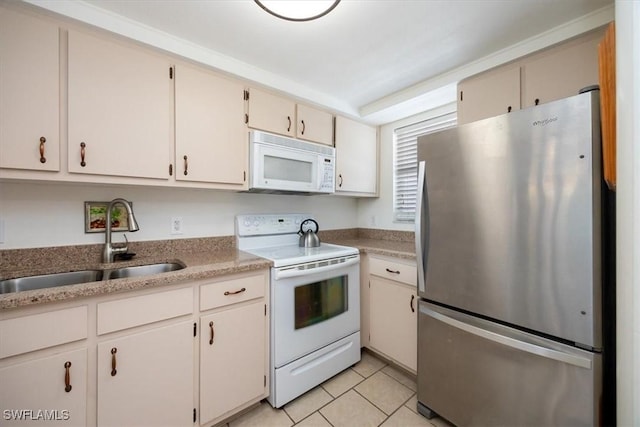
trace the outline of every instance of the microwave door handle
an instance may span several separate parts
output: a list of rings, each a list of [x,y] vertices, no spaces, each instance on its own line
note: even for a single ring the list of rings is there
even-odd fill
[[[426,186],[425,184],[426,174],[425,170],[426,166],[425,161],[420,161],[418,165],[416,210],[415,211],[415,239],[416,251],[418,292],[423,295],[426,291],[425,280],[425,276],[427,264],[429,237],[429,221],[428,198],[426,192]]]
[[[339,269],[359,263],[359,257],[355,257],[344,262],[330,265],[326,266],[309,269],[285,268],[275,269],[275,278],[276,280],[307,275]]]

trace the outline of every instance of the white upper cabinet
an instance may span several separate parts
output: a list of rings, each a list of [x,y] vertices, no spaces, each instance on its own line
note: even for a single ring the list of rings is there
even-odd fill
[[[59,27],[53,23],[0,7],[0,167],[5,168],[51,171],[60,171],[59,139]]]
[[[247,130],[244,120],[244,86],[239,82],[220,77],[204,70],[184,65],[176,65],[175,86],[176,144],[175,152],[176,158],[176,181],[195,181],[225,185],[232,188],[242,189],[245,187],[248,162],[248,143]]]
[[[258,129],[291,137],[295,137],[295,127],[296,123],[295,119],[296,105],[293,100],[272,94],[252,87],[248,92],[248,116],[247,125],[251,128]]]
[[[173,137],[172,118],[173,114],[172,83],[169,59],[146,50],[100,37],[69,30],[68,39],[68,167],[70,172],[131,177],[168,179]]]
[[[333,136],[333,116],[331,113],[298,103],[296,106],[297,119],[296,134],[297,138],[332,146],[334,145]]]
[[[377,132],[375,127],[369,126],[341,116],[336,116],[336,135],[335,139],[336,153],[336,183],[335,187],[336,193],[346,193],[350,195],[367,196],[377,196],[378,166],[378,155]]]

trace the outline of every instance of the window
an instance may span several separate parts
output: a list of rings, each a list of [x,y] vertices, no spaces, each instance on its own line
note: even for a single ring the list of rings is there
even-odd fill
[[[455,126],[457,122],[457,115],[455,111],[450,113],[442,114],[414,124],[395,129],[394,138],[394,221],[401,222],[413,223],[415,218],[417,183],[417,137]]]

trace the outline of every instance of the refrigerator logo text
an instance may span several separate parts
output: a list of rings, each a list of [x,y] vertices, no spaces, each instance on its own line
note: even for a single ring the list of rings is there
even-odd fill
[[[549,118],[542,120],[538,120],[533,122],[533,126],[544,126],[550,123],[554,122],[558,120],[558,117],[551,117],[553,118]]]

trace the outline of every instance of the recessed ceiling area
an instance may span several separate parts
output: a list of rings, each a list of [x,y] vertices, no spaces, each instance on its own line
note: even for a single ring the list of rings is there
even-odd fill
[[[222,0],[112,0],[58,1],[28,0],[28,2],[204,63],[213,67],[377,124],[388,122],[440,103],[455,100],[455,83],[462,78],[605,24],[613,19],[613,0],[342,0],[330,14],[306,23],[285,21],[267,13],[251,0],[226,1]]]

